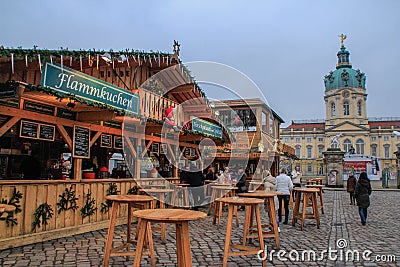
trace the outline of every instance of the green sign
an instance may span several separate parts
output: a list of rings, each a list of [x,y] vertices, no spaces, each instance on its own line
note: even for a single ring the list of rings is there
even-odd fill
[[[198,118],[193,116],[191,122],[192,120],[192,130],[195,131],[210,135],[218,138],[222,138],[222,128],[212,123]]]
[[[41,84],[44,87],[49,87],[58,93],[66,97],[72,95],[89,103],[105,104],[119,110],[127,111],[135,114],[139,114],[139,96],[128,91],[78,71],[63,66],[62,68],[59,64],[51,64],[47,62],[42,73]]]

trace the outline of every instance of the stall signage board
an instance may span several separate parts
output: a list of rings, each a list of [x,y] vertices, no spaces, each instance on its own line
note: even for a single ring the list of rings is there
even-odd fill
[[[139,114],[139,96],[121,88],[83,73],[55,63],[46,62],[41,77],[41,86],[50,88],[56,92],[59,95],[67,97],[72,95],[89,103],[98,104],[105,104],[116,109],[127,112],[131,114]]]
[[[195,131],[213,136],[218,138],[222,138],[222,128],[210,122],[200,119],[196,117],[192,116],[192,120],[191,118],[192,124],[192,130]]]
[[[101,137],[100,147],[111,148],[112,148],[112,135],[104,134],[102,134]]]
[[[27,121],[21,120],[20,131],[20,137],[27,138],[43,140],[50,141],[54,141],[55,133],[55,126],[53,125],[42,124],[34,122]]]
[[[114,136],[114,148],[117,149],[123,149],[123,143],[122,136]]]
[[[90,129],[84,127],[74,125],[73,146],[73,157],[78,158],[90,158]]]

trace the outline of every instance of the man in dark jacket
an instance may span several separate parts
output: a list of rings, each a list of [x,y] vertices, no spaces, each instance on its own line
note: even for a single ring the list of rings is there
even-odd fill
[[[371,185],[366,172],[362,172],[359,177],[358,181],[355,188],[355,197],[357,201],[357,204],[359,208],[359,213],[361,220],[362,225],[366,225],[366,223],[368,212],[367,210],[370,205],[370,201],[369,197],[372,191]]]
[[[236,184],[236,186],[238,189],[237,193],[243,193],[247,192],[247,188],[246,184],[247,176],[245,172],[244,171],[243,167],[238,167],[237,171],[238,181]],[[238,210],[244,210],[245,208],[244,206],[240,206],[242,207]]]
[[[194,165],[191,165],[190,170],[186,175],[186,182],[191,185],[190,186],[189,190],[192,194],[194,202],[193,205],[195,210],[197,210],[200,205],[204,200],[204,190],[202,186],[204,183],[205,178],[201,171]]]

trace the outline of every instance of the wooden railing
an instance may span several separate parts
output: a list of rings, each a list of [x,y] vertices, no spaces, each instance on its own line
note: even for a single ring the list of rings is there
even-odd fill
[[[164,110],[171,106],[177,107],[178,103],[174,101],[167,98],[161,96],[157,94],[143,89],[139,89],[140,101],[140,105],[141,115],[147,118],[159,120],[163,120]],[[180,125],[180,121],[178,116],[176,123],[178,125]]]

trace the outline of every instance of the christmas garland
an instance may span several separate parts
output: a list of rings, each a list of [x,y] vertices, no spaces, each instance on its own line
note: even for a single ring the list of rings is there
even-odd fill
[[[37,209],[35,210],[34,215],[34,220],[32,224],[32,231],[35,231],[36,227],[40,227],[42,223],[42,225],[46,225],[48,224],[48,220],[52,218],[53,216],[53,210],[50,205],[46,204],[48,203],[44,203],[40,205],[39,205]]]
[[[75,191],[72,190],[72,184],[69,189],[67,187],[65,190],[61,195],[59,195],[60,198],[58,203],[56,204],[58,207],[58,213],[59,215],[62,211],[66,211],[71,209],[74,210],[78,209],[77,202],[75,201],[79,199],[77,198],[76,197]]]
[[[110,185],[109,183],[109,187],[106,191],[106,195],[117,195],[120,191],[118,189],[117,185],[115,183],[111,183]],[[101,203],[101,210],[99,210],[103,213],[107,213],[112,205],[112,201],[110,200],[106,200],[105,203]]]
[[[84,218],[93,215],[97,209],[97,207],[95,207],[95,204],[96,202],[94,198],[92,198],[90,189],[88,192],[85,196],[85,205],[81,208],[80,213],[81,211],[82,218]]]
[[[16,209],[12,212],[8,212],[7,216],[4,218],[0,218],[0,220],[5,220],[7,225],[7,227],[17,225],[18,223],[16,218],[14,218],[14,214],[20,213],[22,211],[20,203],[20,199],[21,199],[23,194],[19,191],[16,190],[16,188],[14,188],[13,191],[11,198],[7,201],[6,199],[2,199],[1,202],[2,204],[13,205],[15,208]]]

